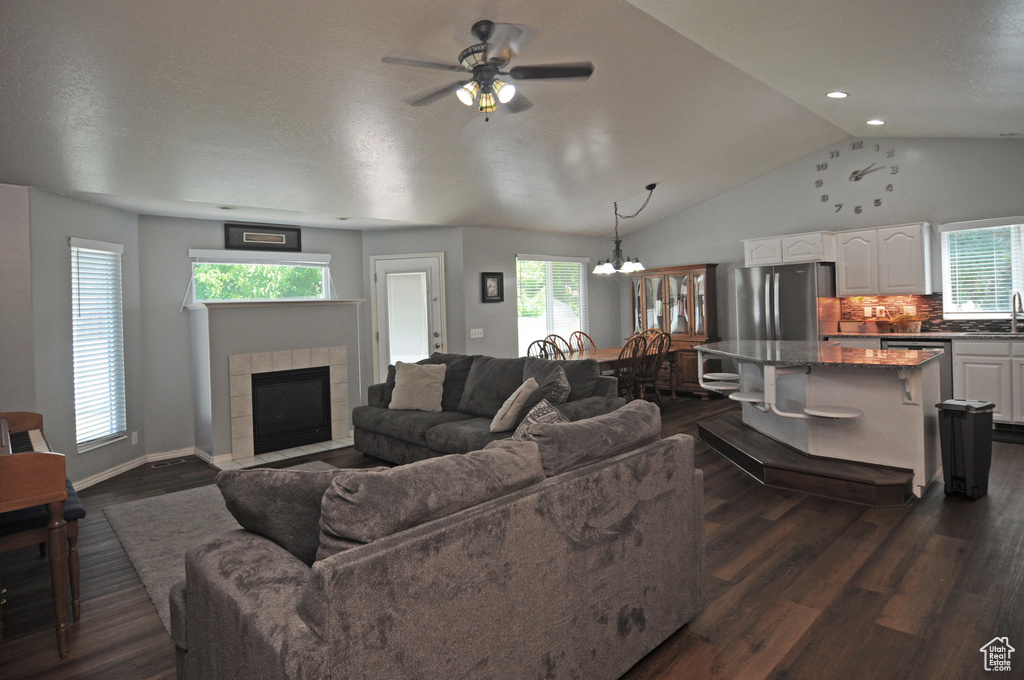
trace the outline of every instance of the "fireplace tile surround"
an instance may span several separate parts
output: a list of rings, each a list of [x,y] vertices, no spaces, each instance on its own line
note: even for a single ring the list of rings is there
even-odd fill
[[[218,465],[223,469],[248,466],[350,445],[349,422],[347,346],[333,346],[279,351],[236,354],[228,356],[232,452],[231,462]],[[298,447],[282,452],[273,452],[254,456],[252,410],[252,374],[315,367],[329,366],[333,440]]]

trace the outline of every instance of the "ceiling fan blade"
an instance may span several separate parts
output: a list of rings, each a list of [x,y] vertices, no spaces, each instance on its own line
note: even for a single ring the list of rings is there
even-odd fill
[[[533,106],[532,102],[523,95],[518,93],[517,93],[515,97],[506,104],[504,106],[512,113],[518,113],[526,110]]]
[[[441,99],[447,95],[453,93],[469,81],[464,81],[446,85],[439,89],[415,100],[409,101],[409,104],[416,107],[427,105]]]
[[[460,65],[455,65],[448,63],[435,62],[407,56],[390,55],[382,58],[382,62],[395,65],[434,69],[439,70],[459,72],[463,72],[466,70]]]
[[[593,63],[587,62],[573,63],[526,66],[516,66],[509,70],[508,75],[513,78],[518,79],[570,78],[587,78],[594,72]]]
[[[489,43],[486,55],[488,61],[504,64],[520,53],[530,36],[531,30],[524,26],[515,24],[495,23],[492,35],[489,39]]]

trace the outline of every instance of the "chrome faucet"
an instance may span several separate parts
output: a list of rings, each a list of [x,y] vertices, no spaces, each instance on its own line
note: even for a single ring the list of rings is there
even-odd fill
[[[1020,292],[1014,292],[1011,301],[1011,333],[1015,334],[1018,332],[1017,323],[1017,316],[1018,312],[1024,313],[1024,309],[1021,308],[1022,301]]]

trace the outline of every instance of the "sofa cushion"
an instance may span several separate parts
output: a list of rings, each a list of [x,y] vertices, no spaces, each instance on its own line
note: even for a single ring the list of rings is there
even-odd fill
[[[496,358],[477,355],[469,372],[458,410],[472,415],[492,417],[496,414],[506,400],[522,383],[524,379],[523,370],[526,358]]]
[[[532,440],[532,436],[529,431],[530,426],[535,423],[551,423],[568,422],[568,419],[546,400],[542,400],[528,412],[514,432],[511,439],[516,440]]]
[[[425,436],[427,447],[442,454],[463,454],[483,448],[492,442],[508,438],[511,433],[507,432],[492,433],[489,428],[493,419],[485,417],[466,417],[469,419],[440,424],[428,430]]]
[[[495,415],[490,425],[490,432],[504,432],[513,430],[521,415],[525,416],[529,409],[525,408],[534,393],[538,390],[539,386],[536,380],[529,378],[518,388],[509,397]]]
[[[600,373],[600,366],[595,360],[589,359],[562,361],[564,360],[547,360],[529,356],[525,361],[523,378],[535,377],[540,385],[544,383],[540,376],[546,379],[553,365],[563,368],[571,389],[567,400],[571,401],[591,396],[594,392]]]
[[[265,469],[222,470],[216,477],[216,483],[222,493],[227,509],[244,529],[272,540],[307,565],[313,564],[320,541],[319,528],[322,496],[340,470],[320,471]]]
[[[388,408],[398,410],[414,410],[436,412],[441,411],[444,379],[447,368],[445,364],[424,365],[396,362],[396,372],[395,387]]]
[[[326,559],[354,543],[367,543],[425,522],[445,516],[542,481],[544,474],[536,444],[532,442],[507,442],[503,447],[461,455],[444,456],[392,468],[369,471],[341,470],[323,496],[320,521],[321,539],[316,560]]]
[[[362,405],[352,409],[352,421],[353,427],[378,434],[388,436],[412,444],[427,447],[428,443],[425,435],[432,428],[441,424],[473,419],[473,416],[455,411],[430,412],[420,411],[391,410],[387,408]]]
[[[660,437],[661,427],[660,410],[655,404],[637,399],[609,413],[569,423],[537,423],[530,427],[530,434],[539,447],[545,472],[549,477],[656,441]]]
[[[448,367],[445,375],[442,399],[442,410],[449,411],[454,411],[458,409],[475,356],[449,353],[435,353],[426,359],[416,362],[422,364],[444,364]]]

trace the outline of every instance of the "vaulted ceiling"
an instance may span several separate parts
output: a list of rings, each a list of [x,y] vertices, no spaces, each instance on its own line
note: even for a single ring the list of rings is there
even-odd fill
[[[636,229],[702,202],[852,136],[998,137],[1024,134],[1024,4],[1005,0],[861,0],[844,4],[805,0],[703,2],[688,0],[454,1],[450,0],[276,1],[3,0],[0,4],[0,182],[34,186],[142,213],[353,228],[423,225],[485,226],[607,236],[611,231],[614,200],[626,211],[643,202],[650,181],[660,186],[646,212],[622,227]],[[458,74],[382,63],[381,57],[400,53],[455,64],[458,52],[475,41],[469,27],[482,18],[526,26],[529,38],[513,65],[592,61],[596,71],[586,81],[522,80],[515,84],[534,106],[515,114],[503,106],[487,117],[449,95],[423,107],[408,103],[459,79]],[[827,99],[824,93],[838,89],[851,94],[846,100]],[[886,120],[881,129],[865,125],[869,117]]]

